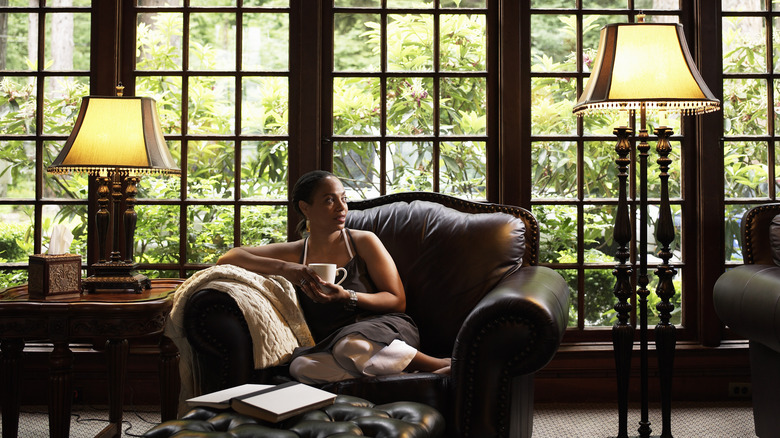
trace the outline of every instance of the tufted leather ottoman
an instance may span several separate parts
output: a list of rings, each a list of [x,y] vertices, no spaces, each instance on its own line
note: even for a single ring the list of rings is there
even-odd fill
[[[184,437],[224,437],[247,438],[251,437],[284,438],[366,437],[389,438],[397,437],[412,438],[441,437],[445,428],[444,418],[437,410],[427,405],[413,402],[398,402],[380,405],[376,405],[364,399],[340,394],[333,405],[317,410],[310,411],[277,424],[269,423],[228,410],[216,410],[208,408],[196,408],[191,410],[180,419],[167,421],[152,428],[142,436],[151,438]]]

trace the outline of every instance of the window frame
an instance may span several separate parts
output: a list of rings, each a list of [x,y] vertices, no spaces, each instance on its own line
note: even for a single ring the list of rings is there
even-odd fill
[[[45,0],[40,0],[38,6],[28,6],[24,7],[8,6],[0,7],[2,13],[37,14],[37,54],[35,70],[7,70],[0,72],[0,77],[35,77],[36,108],[35,115],[35,132],[27,135],[2,135],[3,140],[26,142],[33,142],[35,149],[34,180],[34,194],[32,198],[0,198],[0,205],[21,206],[31,206],[33,210],[32,234],[34,253],[40,255],[43,251],[43,211],[46,206],[55,205],[88,206],[88,199],[64,198],[48,198],[44,196],[45,177],[47,163],[43,162],[45,143],[52,141],[65,141],[67,136],[44,133],[43,105],[45,101],[45,91],[46,77],[89,77],[91,90],[95,88],[95,73],[97,62],[93,52],[90,56],[90,71],[72,69],[65,71],[47,69],[45,65],[46,57],[46,16],[58,13],[91,13],[93,19],[98,9],[95,5],[91,7],[81,6],[48,6]],[[26,270],[28,262],[9,262],[0,264],[2,270]],[[95,31],[97,24],[93,21],[92,25],[91,42],[94,46]]]
[[[488,92],[487,201],[531,208],[536,204],[532,199],[530,172],[517,172],[532,167],[531,109],[527,105],[531,101],[530,26],[531,0],[488,0]],[[686,212],[683,222],[687,230],[683,244],[685,253],[685,327],[678,327],[679,340],[717,346],[723,337],[734,338],[733,334],[724,331],[712,304],[712,289],[725,264],[723,260],[723,175],[704,170],[723,167],[722,148],[723,116],[719,112],[686,119],[683,123],[685,145],[683,195]],[[332,149],[323,139],[328,138],[328,119],[322,116],[328,106],[329,86],[326,72],[333,55],[325,49],[332,34],[329,3],[290,0],[289,129],[288,186],[309,169],[330,169]],[[113,95],[115,83],[116,4],[122,4],[121,53],[132,54],[135,50],[135,0],[117,2],[94,1],[89,9],[92,13],[90,91],[91,95]],[[706,0],[682,2],[680,19],[702,76],[715,95],[722,100],[721,8]],[[46,163],[42,163],[42,143],[60,136],[36,135],[13,139],[36,141],[36,195],[34,200],[0,199],[0,205],[32,205],[34,210],[34,246],[37,253],[41,251],[43,206],[54,204],[87,204],[89,218],[98,210],[94,197],[96,186],[91,180],[88,200],[52,200],[41,197]],[[589,329],[569,329],[564,338],[566,343],[601,342],[610,338],[609,328]],[[141,265],[140,269],[176,270],[182,278],[195,269],[206,267],[181,261],[170,265]],[[134,87],[133,56],[123,56],[119,72],[128,91]],[[139,204],[178,203],[183,206],[213,204],[213,200],[178,199],[171,201],[139,200]],[[13,8],[13,12],[51,13],[51,7]],[[294,239],[295,213],[288,210],[288,236]],[[97,248],[89,239],[87,263],[95,262]],[[26,269],[27,263],[4,263],[1,268],[13,270]],[[225,200],[237,213],[244,204]],[[233,240],[239,245],[240,233],[235,221]],[[6,76],[28,75],[32,72],[5,72]],[[179,232],[186,236],[186,222],[181,220]],[[561,9],[566,13],[583,14],[582,10]],[[586,75],[576,75],[580,88]],[[61,73],[42,71],[40,77]],[[94,235],[94,225],[89,223],[89,236]],[[652,152],[649,172],[654,171]],[[43,129],[38,111],[38,129]],[[83,11],[83,7],[66,8]],[[39,59],[45,53],[39,49]],[[771,14],[764,11],[755,14]]]
[[[498,40],[500,0],[485,0],[485,9],[465,9],[439,8],[436,0],[431,8],[417,9],[404,8],[390,9],[335,7],[332,1],[322,2],[322,24],[321,43],[323,55],[321,62],[321,88],[322,92],[321,109],[321,164],[323,169],[333,172],[333,141],[374,141],[380,144],[380,188],[382,196],[388,193],[387,177],[388,143],[400,140],[410,140],[408,136],[394,135],[386,133],[387,97],[385,82],[391,78],[408,76],[430,78],[433,83],[434,108],[433,117],[434,132],[410,139],[416,141],[433,143],[433,153],[431,159],[434,192],[440,192],[440,142],[469,140],[485,142],[486,168],[486,200],[495,202],[498,197],[500,172],[494,167],[499,161],[499,108],[500,104],[496,90],[500,74],[494,66],[500,49]],[[431,71],[387,71],[386,47],[382,48],[380,72],[334,72],[334,18],[337,13],[369,13],[381,15],[383,42],[386,38],[388,16],[395,14],[430,14],[434,16],[434,23],[440,23],[439,15],[464,15],[473,12],[486,15],[486,71],[472,72],[442,71],[438,63],[439,55],[437,24],[434,25],[433,67]],[[381,84],[382,130],[378,136],[361,137],[334,135],[332,117],[334,79],[342,77],[365,77],[378,78]],[[452,136],[442,135],[438,130],[439,80],[446,77],[471,78],[486,78],[486,122],[486,134]]]

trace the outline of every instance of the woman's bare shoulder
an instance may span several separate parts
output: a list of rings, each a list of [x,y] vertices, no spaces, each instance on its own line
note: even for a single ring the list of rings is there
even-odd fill
[[[353,229],[349,228],[349,232],[353,239],[360,240],[368,240],[379,239],[376,234],[369,230]]]
[[[384,247],[384,245],[377,235],[371,231],[367,230],[356,230],[350,229],[350,234],[359,252],[363,248],[367,249],[369,248]]]

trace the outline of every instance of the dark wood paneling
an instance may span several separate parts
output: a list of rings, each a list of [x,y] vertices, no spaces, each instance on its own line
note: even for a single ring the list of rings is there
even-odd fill
[[[133,406],[150,405],[159,406],[160,400],[159,367],[159,351],[147,345],[131,343],[127,366],[127,374],[124,395],[125,409],[129,411]],[[108,405],[108,372],[107,363],[108,359],[106,351],[101,349],[93,349],[87,346],[71,347],[74,353],[73,372],[74,409],[78,409],[76,404]],[[21,405],[46,405],[49,388],[48,376],[50,347],[42,345],[25,348],[22,360]]]
[[[609,344],[597,344],[592,346],[564,345],[550,364],[537,374],[535,385],[535,401],[541,403],[554,403],[617,402],[613,353]],[[747,343],[742,341],[729,341],[716,348],[701,347],[694,344],[680,344],[676,352],[672,395],[674,401],[735,401],[728,394],[729,383],[749,383],[750,378]],[[131,345],[125,394],[126,410],[132,409],[129,405],[159,405],[158,357],[153,349]],[[103,404],[107,402],[107,374],[104,351],[75,351],[73,388],[81,392],[76,403]],[[22,405],[46,405],[48,356],[46,349],[27,349],[24,355]],[[650,350],[650,402],[659,400],[655,354]],[[635,371],[630,388],[630,401],[639,401],[638,352],[634,356]]]
[[[535,401],[540,402],[574,403],[593,402],[617,402],[617,391],[613,353],[610,344],[596,344],[587,346],[564,345],[551,362],[537,374],[535,385]],[[750,383],[750,376],[747,343],[742,341],[725,342],[720,348],[709,348],[690,343],[680,343],[676,351],[672,395],[674,401],[720,401],[735,400],[728,395],[729,382]],[[659,386],[657,374],[657,361],[652,344],[649,354],[649,396],[651,402],[660,402]],[[632,358],[633,370],[629,392],[629,401],[639,401],[639,352],[635,351]]]

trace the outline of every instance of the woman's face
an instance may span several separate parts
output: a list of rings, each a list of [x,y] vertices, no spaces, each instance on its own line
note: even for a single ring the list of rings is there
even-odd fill
[[[344,227],[346,216],[348,209],[346,202],[346,195],[342,184],[337,178],[331,177],[327,177],[322,180],[314,191],[311,204],[309,204],[304,201],[299,201],[299,206],[306,217],[310,222],[310,227],[320,229],[327,231],[338,230]]]

